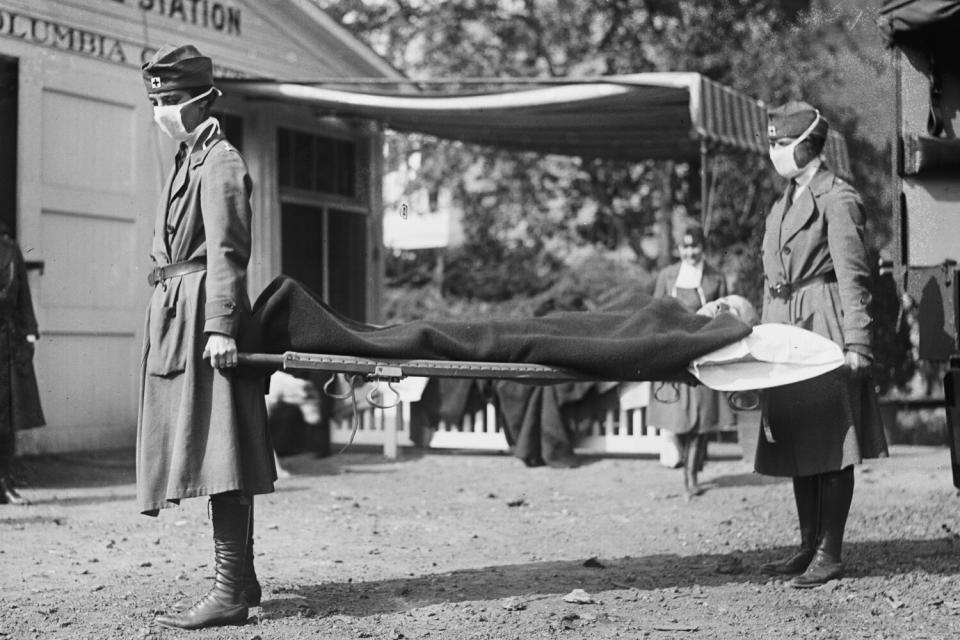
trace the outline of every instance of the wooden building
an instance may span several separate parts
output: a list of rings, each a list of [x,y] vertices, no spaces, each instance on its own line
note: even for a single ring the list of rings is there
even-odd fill
[[[307,0],[0,0],[0,217],[13,228],[30,267],[30,282],[41,333],[35,360],[48,427],[20,434],[19,450],[24,453],[130,446],[135,440],[137,380],[148,286],[149,250],[157,197],[176,150],[154,124],[140,76],[140,64],[162,45],[192,43],[214,60],[216,76],[293,80],[358,77],[397,78],[401,75]],[[228,137],[244,152],[254,183],[254,243],[249,286],[252,298],[281,271],[302,279],[345,313],[360,319],[377,321],[381,276],[382,132],[370,121],[332,118],[308,105],[244,96],[225,86],[219,114]]]

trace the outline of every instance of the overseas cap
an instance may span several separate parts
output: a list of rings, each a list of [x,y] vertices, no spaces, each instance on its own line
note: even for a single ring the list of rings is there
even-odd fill
[[[817,118],[818,111],[808,103],[800,101],[790,101],[784,105],[769,109],[768,114],[768,139],[773,140],[779,138],[796,138],[805,132]],[[828,122],[821,116],[815,129],[811,132],[810,137],[823,139],[825,141],[829,127]]]
[[[142,65],[142,76],[148,94],[193,88],[213,86],[213,76],[212,59],[202,55],[193,45],[185,45],[177,47],[170,45],[164,45],[154,55],[151,60]]]

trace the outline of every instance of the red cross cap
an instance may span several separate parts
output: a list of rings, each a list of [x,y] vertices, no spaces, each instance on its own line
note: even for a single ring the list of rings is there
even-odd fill
[[[212,62],[210,58],[202,55],[193,45],[163,45],[151,59],[141,66],[142,78],[148,94],[179,90],[208,88],[214,86]]]

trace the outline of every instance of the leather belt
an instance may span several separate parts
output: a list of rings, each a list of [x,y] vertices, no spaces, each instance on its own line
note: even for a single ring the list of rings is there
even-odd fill
[[[155,286],[171,278],[206,270],[206,257],[174,263],[167,265],[155,267],[148,275],[147,279],[150,286]]]
[[[815,284],[824,283],[832,283],[837,281],[836,272],[832,270],[827,272],[798,280],[791,283],[778,283],[769,287],[769,291],[772,297],[785,300],[789,300],[793,295],[799,291]]]

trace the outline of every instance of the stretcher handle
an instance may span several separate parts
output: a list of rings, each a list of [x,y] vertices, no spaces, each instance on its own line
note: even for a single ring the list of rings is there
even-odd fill
[[[238,353],[238,364],[242,366],[249,366],[261,368],[278,369],[282,369],[284,364],[284,356],[280,354],[248,353]]]

